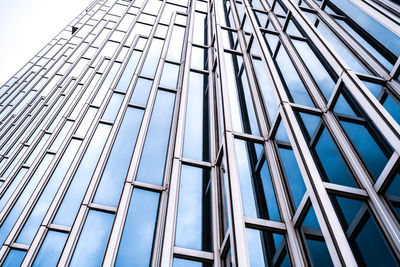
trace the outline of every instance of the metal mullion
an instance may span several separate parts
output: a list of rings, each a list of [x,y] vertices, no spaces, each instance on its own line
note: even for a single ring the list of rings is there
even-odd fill
[[[250,228],[259,230],[264,231],[271,231],[276,233],[285,234],[286,232],[286,226],[284,223],[270,220],[268,220],[245,216],[245,223],[246,227],[250,227]]]
[[[138,134],[135,148],[132,157],[125,182],[130,183],[135,183],[134,177],[135,178],[139,165],[142,149],[143,149],[147,131],[149,125],[157,91],[157,84],[160,79],[163,66],[162,61],[165,56],[168,49],[167,42],[168,44],[173,27],[169,27],[167,37],[163,45],[162,53],[157,68],[146,109],[142,118],[141,126]],[[126,185],[122,191],[122,195],[114,221],[114,227],[112,228],[107,248],[105,254],[103,262],[106,266],[113,265],[116,259],[117,251],[121,237],[128,209],[132,191],[131,188]],[[156,30],[156,26],[153,26],[147,43],[135,72],[136,79],[139,76],[140,70],[147,56],[148,51]],[[164,9],[166,2],[163,2],[154,25],[158,25],[160,19],[160,15]],[[158,221],[155,238],[154,239],[154,244],[158,243],[156,239],[157,239],[161,223]],[[162,210],[163,204],[163,195],[161,192],[159,210]],[[127,95],[130,95],[130,92],[134,89],[132,82],[128,89]],[[157,248],[153,250],[152,258],[154,258]],[[162,217],[162,212],[158,212],[158,218]],[[175,15],[173,15],[173,20],[175,20]]]
[[[221,36],[222,36],[220,22],[218,16],[215,16],[216,28],[216,42],[219,59],[220,78],[222,95],[222,109],[224,120],[225,132],[224,134],[227,165],[227,169],[230,180],[228,190],[233,197],[230,199],[232,207],[231,208],[233,222],[230,226],[231,230],[231,244],[233,263],[234,266],[249,266],[249,261],[247,243],[245,229],[244,219],[241,196],[239,178],[236,162],[234,143],[234,138],[232,134],[232,119],[230,111],[230,107],[227,84],[227,78],[225,72],[225,62],[224,51]],[[223,11],[222,3],[218,1],[215,4],[215,12]]]
[[[178,247],[174,247],[173,252],[174,252],[174,256],[176,256],[179,258],[191,260],[195,260],[209,263],[213,263],[214,257],[213,253],[209,252],[201,251],[199,251],[192,249]]]
[[[34,139],[32,143],[29,147],[27,151],[25,153],[26,156],[24,156],[21,158],[21,162],[25,161],[27,157],[29,157],[30,152],[34,150],[36,148],[36,144],[35,146],[32,144],[37,143],[38,143],[37,140],[41,138],[44,135],[42,134],[38,134],[36,138]],[[48,145],[51,140],[52,142],[52,140],[51,136],[44,145],[43,149]],[[51,105],[54,105],[59,100],[55,99]],[[12,177],[15,173],[12,172],[9,177]],[[56,108],[61,108],[62,106],[61,102],[60,105]],[[52,113],[53,118],[56,116],[55,111],[53,115]],[[47,124],[51,123],[51,116],[48,120],[50,122]],[[14,150],[16,151],[12,154],[18,154],[17,150]],[[13,181],[9,180],[11,181],[7,183],[7,180],[5,184],[11,183]],[[35,131],[34,127],[32,130],[33,134]],[[19,168],[14,168],[14,172],[17,172],[15,171]],[[44,113],[43,116],[45,118],[48,113],[45,115]],[[3,170],[4,172],[5,168],[3,165]],[[3,188],[5,188],[5,186],[3,183]],[[40,124],[41,122],[39,121],[38,123]],[[41,130],[39,133],[42,132]],[[40,155],[39,153],[38,157]]]
[[[376,181],[374,185],[374,188],[377,192],[382,194],[383,192],[387,187],[391,181],[392,176],[394,176],[400,163],[399,159],[400,159],[399,153],[395,152],[391,157],[379,177]]]
[[[162,249],[160,257],[160,264],[163,266],[172,266],[174,249],[174,245],[176,226],[176,221],[180,184],[181,166],[182,164],[181,159],[183,152],[183,143],[186,118],[187,102],[190,75],[190,63],[193,33],[195,5],[193,0],[189,14],[189,27],[186,27],[188,44],[185,57],[187,61],[184,68],[183,84],[181,89],[180,104],[176,129],[175,144],[173,155],[169,188],[168,200],[165,201],[166,204],[165,211],[166,209],[164,234],[162,242]]]
[[[328,194],[327,193],[317,167],[313,159],[311,152],[299,126],[294,113],[290,106],[284,103],[282,118],[286,129],[289,129],[288,134],[290,140],[293,145],[293,150],[300,169],[301,174],[312,204],[318,221],[325,238],[327,246],[334,264],[343,264],[353,266],[357,265],[357,264],[348,242],[338,219],[328,215],[331,214],[336,214]]]
[[[246,49],[246,42],[243,30],[238,30],[237,34],[240,47],[243,52],[242,59],[243,57],[243,63],[245,70],[247,78],[249,85],[249,89],[251,94],[253,105],[256,115],[259,129],[261,134],[264,139],[268,138],[269,123],[268,122],[267,115],[264,110],[262,101],[260,96],[259,90],[255,89],[260,87],[256,83],[256,76],[254,71],[252,67],[252,62],[250,53]],[[237,25],[239,18],[236,3],[231,6],[231,9]],[[249,6],[248,2],[244,2],[243,6],[244,12],[248,20],[252,19],[247,15],[246,10],[246,6],[248,11]]]
[[[282,219],[285,225],[288,248],[288,253],[291,260],[300,266],[307,266],[302,252],[301,245],[297,237],[295,228],[292,222],[292,214],[289,199],[284,188],[282,177],[283,177],[279,169],[278,164],[279,160],[274,146],[272,142],[270,141],[264,143],[264,147],[266,155],[267,163],[269,166],[271,176],[271,180],[273,184],[276,194],[277,201]]]
[[[207,63],[208,79],[208,98],[209,106],[208,104],[209,114],[209,133],[210,137],[209,140],[211,169],[210,173],[211,185],[211,202],[212,224],[212,243],[214,258],[214,267],[221,267],[221,261],[220,246],[221,242],[220,238],[221,234],[220,221],[220,215],[223,207],[219,204],[219,195],[222,190],[219,190],[218,175],[219,170],[217,164],[216,164],[222,151],[218,149],[218,134],[216,102],[215,92],[216,88],[213,80],[214,76],[212,74],[212,61],[214,58],[214,53],[212,41],[214,34],[212,12],[210,8],[211,4],[208,0],[207,3],[207,16],[208,42],[207,47],[203,47],[207,49],[208,57]]]

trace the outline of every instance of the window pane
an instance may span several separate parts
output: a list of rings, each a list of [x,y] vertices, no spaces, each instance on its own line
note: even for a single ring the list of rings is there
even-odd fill
[[[213,266],[211,264],[199,262],[182,259],[178,258],[174,258],[173,261],[173,267],[209,267]]]
[[[159,194],[157,193],[139,189],[134,189],[133,192],[128,212],[116,261],[116,266],[127,266],[133,263],[138,266],[149,266],[150,264],[153,241],[156,227],[159,199]]]
[[[209,159],[209,136],[208,93],[208,76],[190,71],[190,77],[188,91],[187,107],[185,125],[185,131],[183,151],[183,156],[192,159],[208,161]]]
[[[11,249],[9,253],[2,266],[5,267],[16,267],[21,266],[21,264],[25,256],[26,253],[27,252],[14,249]]]
[[[211,235],[211,192],[211,183],[209,175],[209,171],[199,168],[183,165],[181,172],[178,207],[176,227],[175,245],[179,247],[201,250],[211,251],[212,238]]]
[[[136,84],[132,95],[130,101],[131,104],[141,105],[142,106],[146,106],[151,88],[153,81],[148,79],[140,78],[139,78]]]
[[[17,242],[20,243],[30,245],[36,233],[39,228],[46,213],[55,195],[76,154],[82,141],[73,139],[70,143],[68,147],[54,172],[50,178],[44,190],[34,208],[17,239]]]
[[[164,40],[154,38],[151,43],[151,45],[146,57],[145,63],[144,63],[142,68],[141,75],[147,76],[153,78],[155,74],[155,73],[161,53],[164,42]]]
[[[162,74],[160,82],[160,86],[164,86],[163,87],[175,89],[177,87],[179,72],[179,65],[169,63],[165,63],[164,65]]]
[[[391,250],[389,245],[382,234],[367,205],[364,201],[335,196],[331,196],[332,201],[347,237],[356,259],[360,265],[371,266],[398,266],[399,263],[396,259]]]
[[[143,150],[139,168],[137,176],[137,180],[154,184],[161,185],[163,181],[163,177],[169,138],[173,111],[175,98],[175,94],[170,92],[159,90],[157,94],[145,143]]]
[[[305,244],[306,245],[309,259],[312,263],[312,266],[333,266],[332,260],[331,260],[329,252],[324,240],[321,230],[314,212],[313,207],[310,208],[303,222],[300,230]]]
[[[45,239],[33,264],[33,266],[56,266],[64,246],[68,236],[68,234],[54,231],[49,231],[47,234]]]
[[[280,221],[280,217],[273,188],[268,166],[265,160],[264,150],[262,145],[244,141],[237,139],[235,143],[239,175],[244,212],[245,216],[249,216],[272,220]]]
[[[125,95],[117,93],[113,93],[111,98],[104,113],[102,117],[102,119],[110,122],[114,122],[120,108],[120,107]]]
[[[114,219],[114,215],[108,213],[92,210],[90,210],[80,236],[70,264],[69,266],[100,266],[102,263],[104,254]]]
[[[175,61],[176,62],[180,62],[181,60],[182,49],[184,44],[183,43],[185,33],[185,29],[186,28],[175,25],[172,32],[171,39],[166,57],[167,60]]]
[[[287,254],[286,243],[283,235],[270,232],[266,231],[263,231],[247,228],[246,233],[249,255],[250,262],[250,266],[254,267],[275,266],[291,266],[289,258]]]
[[[143,110],[128,107],[117,136],[103,173],[93,202],[100,204],[116,207],[118,204],[131,159],[142,118]]]
[[[117,90],[124,92],[126,92],[130,83],[140,58],[141,54],[141,52],[137,51],[133,51],[131,55],[123,73],[116,87]]]
[[[95,132],[83,158],[74,176],[66,194],[53,222],[53,223],[66,226],[72,226],[73,223],[91,178],[110,131],[111,130],[111,126],[103,124],[99,124],[99,125]]]

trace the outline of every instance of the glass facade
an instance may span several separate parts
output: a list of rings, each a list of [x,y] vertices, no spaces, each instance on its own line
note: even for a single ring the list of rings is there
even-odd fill
[[[400,266],[400,6],[397,1],[381,0],[95,0],[0,89],[0,266],[292,266]]]

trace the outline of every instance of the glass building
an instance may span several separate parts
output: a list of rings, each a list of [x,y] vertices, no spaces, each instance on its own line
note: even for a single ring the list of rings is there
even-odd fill
[[[400,266],[400,3],[392,0],[96,0],[63,30],[0,89],[0,266],[152,266],[173,267],[223,266]]]

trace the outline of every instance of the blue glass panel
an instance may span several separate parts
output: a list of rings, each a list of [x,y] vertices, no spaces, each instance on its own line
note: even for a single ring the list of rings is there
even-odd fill
[[[37,185],[53,159],[54,155],[50,154],[46,154],[33,175],[29,180],[29,181],[8,215],[4,222],[0,228],[0,245],[2,245],[18,218],[21,212],[25,207],[25,206],[32,194]]]
[[[208,85],[207,76],[199,73],[191,72],[190,75],[188,91],[187,107],[185,125],[185,131],[183,151],[183,156],[192,159],[208,161],[209,159],[209,146],[208,103]]]
[[[153,78],[155,74],[155,73],[161,53],[164,42],[164,40],[154,38],[151,43],[151,45],[146,58],[145,63],[144,63],[142,68],[141,75],[147,76]]]
[[[352,187],[358,187],[348,167],[340,153],[331,136],[325,128],[319,138],[318,142],[315,146],[315,151],[324,171],[324,173],[329,182]]]
[[[117,206],[128,169],[136,142],[137,135],[139,130],[143,114],[143,110],[128,107],[117,136],[102,176],[93,202],[110,206]]]
[[[297,208],[300,203],[306,190],[304,182],[302,177],[293,151],[289,149],[283,148],[279,148],[279,150],[283,167],[288,183],[289,189],[295,205]]]
[[[303,83],[287,53],[284,47],[281,46],[276,56],[277,69],[278,67],[285,83],[287,87],[289,93],[293,99],[294,102],[300,104],[308,106],[315,107]]]
[[[239,132],[243,132],[251,134],[259,135],[259,130],[252,99],[246,75],[245,70],[242,70],[243,66],[243,60],[241,56],[225,52],[226,70],[228,86],[230,89],[228,95],[230,103],[233,129]]]
[[[153,242],[157,219],[159,200],[159,193],[138,189],[134,189],[129,208],[116,261],[116,266],[131,266],[132,262],[134,262],[136,266],[149,266],[150,264]],[[131,245],[135,243],[135,247]]]
[[[73,139],[70,143],[62,158],[58,164],[56,168],[34,208],[23,228],[16,241],[19,243],[30,245],[45,215],[57,191],[75,156],[78,149],[81,144],[80,140]]]
[[[342,94],[340,94],[334,107],[334,112],[339,113],[350,116],[354,117],[358,117],[357,116],[352,108]]]
[[[281,121],[280,120],[278,128],[275,134],[275,138],[276,140],[285,142],[290,143],[289,137],[288,136],[286,132],[286,130],[283,122]]]
[[[111,99],[108,104],[106,109],[102,117],[102,119],[110,122],[114,122],[120,108],[120,107],[125,95],[117,93],[113,93]]]
[[[345,11],[348,16],[357,23],[366,31],[388,48],[390,52],[391,51],[398,56],[400,55],[400,37],[393,33],[380,23],[374,19],[351,2],[347,0],[331,0],[330,2],[334,3],[336,6]]]
[[[123,73],[116,87],[117,90],[124,92],[126,92],[133,76],[139,60],[141,55],[141,52],[134,50],[132,53]]]
[[[100,266],[102,263],[104,254],[109,237],[113,222],[114,218],[113,214],[92,210],[90,210],[80,236],[70,264],[69,266]]]
[[[328,249],[325,243],[319,240],[307,239],[306,242],[310,255],[313,265],[314,266],[322,266],[326,267],[330,266],[334,266],[330,257]]]
[[[337,22],[354,38],[369,52],[383,65],[386,69],[391,70],[393,66],[388,60],[384,57],[372,46],[361,36],[353,29],[351,27],[347,22],[341,19],[336,19]]]
[[[24,251],[23,251],[12,249],[9,253],[2,266],[5,267],[17,267],[21,266],[21,264],[25,256],[26,252]]]
[[[183,165],[182,167],[180,183],[178,208],[177,217],[176,228],[175,245],[179,247],[201,250],[211,251],[211,219],[210,192],[211,188],[209,176],[209,171],[199,168]]]
[[[398,266],[399,262],[395,258],[387,242],[381,232],[365,203],[363,201],[340,197],[336,197],[332,196],[333,202],[336,204],[335,207],[341,221],[344,229],[350,242],[349,243],[353,251],[359,253],[357,254],[362,258],[356,257],[360,265],[371,266]],[[348,232],[349,229],[355,229],[354,232]]]
[[[319,21],[317,28],[319,31],[323,36],[335,50],[338,55],[347,63],[352,70],[357,72],[364,73],[369,73],[361,64],[356,58],[343,44],[322,21]]]
[[[149,183],[160,185],[162,184],[167,151],[170,132],[173,109],[174,109],[175,94],[170,92],[159,90],[157,94],[145,143],[143,150],[139,168],[137,176],[137,180]]]
[[[308,136],[310,139],[313,138],[319,125],[321,121],[320,116],[313,115],[306,113],[299,113],[302,121],[306,130],[307,130]]]
[[[344,129],[367,167],[371,173],[373,178],[377,179],[388,161],[388,157],[384,154],[382,150],[378,145],[365,126],[359,124],[342,121],[341,122]]]
[[[303,233],[305,239],[305,243],[308,249],[308,254],[310,258],[309,260],[313,262],[313,266],[334,266],[331,259],[321,231],[320,232],[320,227],[316,217],[315,212],[312,205],[307,213],[307,214],[302,223],[301,229]],[[317,238],[304,234],[309,232],[310,229],[313,233],[318,235]]]
[[[148,79],[140,78],[139,78],[135,86],[135,88],[131,97],[130,102],[131,104],[135,104],[143,106],[146,106],[151,88],[153,81]]]
[[[174,258],[173,261],[173,267],[209,267],[213,266],[211,264],[199,262],[182,259],[176,258]]]
[[[26,173],[28,169],[26,168],[21,168],[10,185],[9,186],[3,195],[0,200],[0,211],[2,210],[12,194],[19,183],[23,177]]]
[[[247,145],[246,141],[236,139],[235,144],[237,159],[237,166],[239,174],[240,184],[240,189],[242,197],[242,202],[245,216],[258,217],[255,198],[256,196],[253,186],[253,170],[255,166],[256,162],[252,162],[250,158],[255,157],[257,158],[254,151],[254,146],[259,146],[262,150],[262,145],[258,144],[253,145],[250,143],[248,143],[249,148],[245,145]]]
[[[163,70],[160,82],[160,86],[164,86],[163,87],[175,89],[177,86],[178,79],[179,73],[179,65],[169,63],[165,63],[163,67]]]
[[[330,75],[323,64],[322,64],[320,60],[311,48],[307,42],[298,40],[292,39],[292,41],[302,59],[322,92],[327,100],[329,100],[335,86],[335,82]]]
[[[396,100],[390,95],[388,95],[383,105],[392,117],[400,124],[400,106]]]
[[[56,266],[68,236],[68,234],[54,231],[49,231],[47,234],[45,239],[33,264],[33,266]]]
[[[275,192],[273,187],[272,180],[270,174],[268,165],[266,161],[264,161],[264,163],[260,171],[260,174],[262,182],[265,200],[267,205],[268,214],[267,219],[279,221],[281,220],[278,207],[277,205]]]
[[[364,84],[371,92],[377,99],[379,95],[383,88],[383,85],[376,83],[365,81],[362,80],[362,81]]]
[[[278,250],[284,240],[282,235],[266,231],[261,231],[253,229],[247,228],[246,233],[248,247],[250,266],[254,267],[275,266],[282,266],[279,261],[274,264],[273,259],[278,258],[276,253],[281,251]],[[283,253],[286,254],[286,252]]]
[[[56,224],[68,226],[72,226],[73,223],[83,198],[96,166],[99,158],[111,129],[111,125],[100,124],[99,125],[95,132],[83,158],[74,176],[66,194],[53,222]]]

